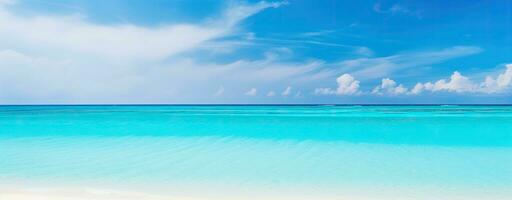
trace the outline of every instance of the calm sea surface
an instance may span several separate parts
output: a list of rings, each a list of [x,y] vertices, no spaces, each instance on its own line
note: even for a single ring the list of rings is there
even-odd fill
[[[463,196],[503,199],[512,196],[512,106],[0,106],[0,184],[41,185],[86,185],[137,188],[149,188],[179,192],[183,195],[198,188],[207,193],[236,191],[242,195],[261,192],[276,193],[351,195],[356,196],[363,191],[395,197],[416,195]]]

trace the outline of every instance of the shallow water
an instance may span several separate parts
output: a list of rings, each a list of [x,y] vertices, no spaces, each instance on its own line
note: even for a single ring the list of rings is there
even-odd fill
[[[286,197],[308,196],[313,198],[338,199],[344,196],[353,199],[384,199],[416,199],[434,196],[438,199],[459,197],[463,199],[473,198],[504,199],[511,197],[512,175],[512,106],[2,106],[0,110],[0,185],[75,187],[93,187],[138,190],[162,194],[224,198],[237,195],[244,199],[258,195]]]

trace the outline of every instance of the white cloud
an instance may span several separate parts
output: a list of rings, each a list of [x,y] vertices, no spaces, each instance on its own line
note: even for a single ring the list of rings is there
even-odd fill
[[[378,86],[373,89],[371,93],[373,94],[384,95],[384,94],[391,95],[398,95],[407,93],[408,89],[403,86],[402,84],[399,85],[398,86],[394,80],[388,78],[384,78],[381,82],[381,85]]]
[[[479,88],[477,84],[473,83],[469,78],[463,75],[456,70],[451,76],[449,80],[443,79],[439,80],[434,83],[429,82],[425,83],[417,83],[413,89],[409,94],[419,94],[425,91],[437,92],[441,91],[450,92],[459,92],[457,93],[466,92],[478,92]]]
[[[402,86],[404,85],[400,84],[399,86],[394,89],[395,94],[402,94],[406,93],[408,89]]]
[[[253,96],[257,95],[257,89],[256,88],[252,88],[250,89],[244,93],[245,95],[249,96]]]
[[[268,97],[272,97],[276,95],[277,94],[273,91],[269,91],[267,94]]]
[[[469,78],[462,75],[457,71],[455,71],[451,76],[449,80],[448,81],[443,79],[438,81],[434,83],[433,91],[443,91],[441,90],[460,92],[474,92],[477,87],[476,86]]]
[[[480,85],[482,89],[482,91],[489,93],[495,93],[502,92],[508,89],[512,86],[512,64],[508,64],[507,63],[505,72],[499,74],[497,78],[496,79],[490,76],[487,76],[484,82]]]
[[[281,94],[283,96],[289,96],[291,93],[292,87],[288,86]]]
[[[50,17],[30,18],[23,18],[10,15],[11,14],[0,13],[0,38],[9,39],[8,43],[14,43],[18,46],[29,46],[41,51],[52,51],[56,53],[63,53],[67,55],[71,54],[95,57],[103,59],[138,60],[151,60],[162,59],[168,56],[191,49],[202,42],[219,37],[227,33],[228,29],[223,29],[219,27],[213,27],[189,25],[185,24],[180,25],[164,26],[153,29],[129,25],[106,26],[91,24],[78,17],[70,17],[54,18]]]
[[[212,86],[229,85],[229,89],[237,90],[252,85],[265,83],[273,84],[283,80],[304,80],[314,75],[322,63],[317,61],[303,63],[279,62],[278,58],[255,60],[247,60],[241,59],[226,63],[204,63],[184,55],[183,52],[194,52],[207,42],[233,34],[240,29],[237,25],[240,21],[267,8],[277,7],[284,4],[260,2],[256,4],[233,5],[227,8],[218,18],[195,24],[171,24],[154,27],[146,27],[129,24],[106,25],[91,23],[86,17],[78,15],[57,15],[47,16],[41,15],[19,16],[8,7],[0,5],[0,71],[0,103],[136,103],[187,102],[205,97],[205,91],[218,91],[213,95],[221,95],[225,89]]]
[[[487,76],[485,80],[480,84],[473,82],[470,78],[463,75],[460,72],[456,71],[447,79],[438,80],[434,82],[418,83],[410,90],[402,84],[397,84],[394,80],[387,78],[382,79],[381,84],[373,89],[369,94],[380,95],[392,95],[392,96],[408,94],[409,95],[417,95],[427,91],[434,93],[437,92],[473,93],[501,93],[509,91],[512,87],[512,64],[507,64],[504,72],[497,75],[497,79],[491,76]],[[337,90],[329,88],[316,88],[313,92],[317,95],[331,95],[336,94],[340,95],[361,94],[364,92],[359,91],[359,81],[355,80],[350,74],[345,74],[337,78],[338,86]]]
[[[178,59],[168,63],[156,64],[152,66],[143,68],[136,65],[108,65],[103,63],[96,65],[90,65],[86,62],[74,59],[64,60],[33,56],[10,50],[4,50],[0,55],[0,102],[7,103],[11,102],[24,103],[38,102],[51,103],[55,101],[62,102],[85,103],[140,103],[177,102],[204,98],[207,91],[222,91],[217,85],[223,85],[225,89],[235,91],[254,86],[271,87],[289,82],[299,85],[307,85],[308,82],[322,80],[325,75],[317,75],[322,65],[315,61],[307,63],[295,63],[266,60],[239,60],[229,63],[202,63],[192,59]]]
[[[498,75],[496,79],[491,76],[487,76],[484,81],[479,84],[474,82],[469,78],[456,71],[452,74],[449,80],[442,79],[437,81],[433,83],[429,82],[425,83],[417,83],[413,89],[411,90],[410,94],[419,94],[425,91],[437,92],[441,91],[450,92],[455,92],[462,93],[460,92],[481,93],[499,93],[507,91],[512,85],[512,64],[507,64],[505,72]]]
[[[423,91],[424,89],[425,91],[425,85],[421,83],[417,83],[410,92],[410,94],[416,95],[422,93]]]
[[[49,51],[55,54],[87,56],[104,59],[130,61],[152,61],[162,59],[194,48],[206,41],[224,36],[231,33],[235,25],[242,20],[267,8],[280,6],[282,3],[271,3],[261,2],[253,5],[234,5],[227,9],[219,19],[197,24],[181,24],[163,25],[156,27],[144,27],[131,24],[105,25],[95,24],[87,21],[85,17],[79,15],[59,16],[39,16],[33,17],[19,16],[12,12],[0,9],[0,39],[4,47],[29,49],[43,55]]]
[[[506,71],[502,74],[499,75],[497,79],[497,83],[498,87],[504,87],[502,88],[508,87],[512,85],[512,64],[507,64],[506,67]]]
[[[360,82],[354,78],[354,77],[349,74],[343,74],[343,75],[337,78],[336,80],[338,84],[338,87],[336,91],[336,94],[341,95],[351,95],[358,94],[359,92],[359,84]]]
[[[341,95],[357,95],[361,93],[359,90],[359,81],[349,74],[343,74],[336,79],[336,81],[338,85],[337,89],[335,90],[328,88],[316,88],[315,90],[315,94],[320,95],[328,95],[332,94]]]

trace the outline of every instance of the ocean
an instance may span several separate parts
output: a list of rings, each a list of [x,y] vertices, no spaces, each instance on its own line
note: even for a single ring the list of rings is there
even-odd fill
[[[148,105],[98,106],[0,106],[0,199],[36,199],[41,196],[66,199],[204,199],[512,199],[512,106],[426,105],[375,106],[361,105]]]

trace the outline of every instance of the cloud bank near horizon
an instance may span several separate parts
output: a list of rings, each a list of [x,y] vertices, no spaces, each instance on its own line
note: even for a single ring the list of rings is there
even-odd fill
[[[402,84],[397,84],[394,80],[387,78],[382,79],[382,83],[374,88],[371,92],[364,92],[359,90],[359,81],[349,74],[344,74],[337,78],[338,87],[336,91],[329,88],[318,88],[315,90],[315,94],[320,95],[358,95],[362,94],[381,95],[395,96],[398,95],[418,95],[427,92],[433,93],[440,92],[469,93],[492,94],[508,93],[512,88],[512,64],[505,64],[505,70],[496,77],[489,75],[480,83],[476,83],[456,70],[448,79],[442,79],[432,82],[418,83],[409,89]]]

